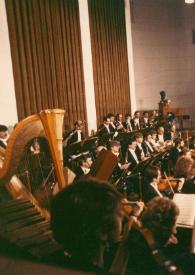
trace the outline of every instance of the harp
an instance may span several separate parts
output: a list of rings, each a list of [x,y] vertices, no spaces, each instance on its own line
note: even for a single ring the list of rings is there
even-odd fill
[[[47,138],[55,170],[55,173],[59,190],[66,186],[63,170],[62,147],[62,128],[65,111],[60,109],[54,109],[52,110],[45,110],[36,115],[31,116],[18,123],[18,124],[11,135],[6,150],[0,150],[0,158],[1,162],[0,175],[0,237],[5,239],[35,256],[40,258],[48,255],[59,249],[59,245],[54,241],[50,227],[50,215],[48,211],[42,208],[37,200],[31,193],[20,181],[17,177],[13,176],[21,159],[25,145],[34,138],[39,136]],[[3,199],[1,192],[5,185],[12,198],[7,200]]]

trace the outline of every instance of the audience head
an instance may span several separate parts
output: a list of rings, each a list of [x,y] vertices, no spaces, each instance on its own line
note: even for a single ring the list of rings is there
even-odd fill
[[[147,132],[145,135],[145,140],[149,142],[150,142],[152,138],[151,133]]]
[[[111,185],[93,178],[89,178],[86,180],[81,180],[70,185],[64,189],[53,198],[51,209],[51,225],[55,239],[64,247],[66,252],[76,259],[80,260],[85,260],[93,262],[98,253],[100,245],[108,241],[118,241],[120,237],[122,228],[121,196],[116,189],[111,186]]]
[[[8,135],[8,130],[7,126],[3,125],[0,125],[0,138],[5,139],[6,139],[6,138]]]
[[[171,235],[176,233],[176,221],[179,214],[179,210],[175,203],[171,200],[169,198],[163,197],[164,198],[158,197],[156,197],[150,201],[146,206],[146,209],[142,215],[141,219],[142,225],[142,227],[150,230],[151,231],[156,242],[161,245],[165,245],[170,237],[171,237]]]

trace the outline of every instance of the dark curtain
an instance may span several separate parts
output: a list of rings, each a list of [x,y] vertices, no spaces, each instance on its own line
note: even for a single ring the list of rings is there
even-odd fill
[[[78,4],[77,0],[5,0],[6,5],[12,56],[17,106],[19,119],[38,112],[43,109],[50,108],[62,108],[66,110],[65,125],[72,126],[74,121],[78,119],[86,119],[86,113],[84,89],[84,82],[82,62],[82,56]]]
[[[94,75],[95,95],[98,124],[105,113],[111,112],[116,113],[120,112],[124,114],[130,112],[130,93],[128,69],[127,48],[126,38],[125,15],[124,0],[88,0],[91,37],[92,50],[93,68]]]

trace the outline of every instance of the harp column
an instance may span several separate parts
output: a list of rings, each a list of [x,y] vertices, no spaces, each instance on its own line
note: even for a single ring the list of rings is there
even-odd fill
[[[89,135],[91,135],[92,131],[96,131],[97,129],[96,107],[95,102],[95,93],[94,88],[93,69],[92,60],[91,43],[90,30],[89,23],[88,2],[87,0],[78,0],[79,6],[80,23],[81,35],[82,52],[83,58],[83,63],[84,77],[85,87],[86,109],[87,116],[88,130]]]

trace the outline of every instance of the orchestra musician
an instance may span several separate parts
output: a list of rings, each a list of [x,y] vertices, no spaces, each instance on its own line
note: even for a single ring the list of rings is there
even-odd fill
[[[109,119],[110,117],[110,125],[109,123],[110,132],[112,133],[116,131],[117,131],[115,123],[115,115],[113,113],[109,113],[107,116]]]
[[[118,162],[116,166],[113,171],[112,178],[113,181],[116,181],[121,175],[124,170],[128,169],[129,165],[129,163],[128,163],[126,158],[124,163],[124,161],[123,161],[120,149],[121,149],[121,146],[119,141],[113,140],[110,143],[110,150],[116,157],[117,155],[118,161]]]
[[[149,202],[151,200],[155,197],[157,196],[159,197],[163,197],[163,194],[159,191],[158,186],[159,183],[161,178],[161,173],[160,168],[159,168],[155,166],[147,166],[147,167],[144,173],[144,200],[145,202]]]
[[[189,148],[193,150],[195,150],[195,135],[192,135],[192,136],[189,143]]]
[[[63,141],[64,146],[69,145],[73,143],[82,141],[84,139],[84,135],[83,131],[84,125],[85,122],[80,120],[77,120],[74,124],[74,128],[70,131],[64,136]]]
[[[142,128],[146,128],[150,127],[149,114],[146,110],[144,113],[143,111],[143,116],[141,120],[141,128],[144,129]]]
[[[142,129],[141,128],[141,124],[140,113],[141,112],[137,111],[134,113],[134,117],[131,122],[132,122],[133,129],[134,131]]]
[[[179,263],[175,264],[172,259],[167,256],[164,247],[166,247],[171,243],[175,244],[177,240],[175,236],[176,232],[176,221],[179,213],[179,209],[173,201],[167,198],[157,197],[150,201],[142,214],[141,218],[140,227],[136,226],[136,227],[133,226],[130,231],[127,240],[127,250],[129,254],[127,269],[126,275],[127,274],[158,275],[163,274],[172,274],[171,272],[182,269],[180,265],[178,268]],[[182,273],[172,273],[175,274],[185,274],[181,272]]]
[[[4,148],[5,150],[7,146],[8,131],[8,130],[7,126],[3,125],[0,125],[0,146]]]
[[[146,159],[148,157],[145,154],[144,150],[143,141],[143,134],[141,133],[136,133],[135,138],[137,145],[135,151],[136,154],[139,161],[142,161]]]
[[[152,156],[152,153],[153,155],[156,151],[154,147],[153,146],[152,141],[152,137],[150,133],[151,132],[147,132],[145,135],[144,141],[142,145],[144,152],[145,155],[148,156]]]
[[[123,120],[123,115],[120,113],[119,112],[116,116],[115,126],[116,126],[117,131],[124,131]]]
[[[77,180],[83,175],[87,175],[90,171],[91,166],[93,162],[91,156],[89,155],[84,155],[79,158],[79,165],[75,170],[76,177],[75,180]]]
[[[135,139],[130,139],[128,142],[127,157],[127,162],[130,163],[130,169],[132,170],[139,164],[139,160],[137,156],[135,151],[136,149],[137,143]]]
[[[182,149],[184,146],[184,141],[182,139],[178,138],[174,140],[174,145],[170,152],[170,159],[173,167],[174,167],[177,161],[177,160],[181,154]]]
[[[133,131],[133,127],[131,121],[131,115],[129,114],[125,114],[125,122],[123,122],[123,125],[126,132],[132,132]]]

